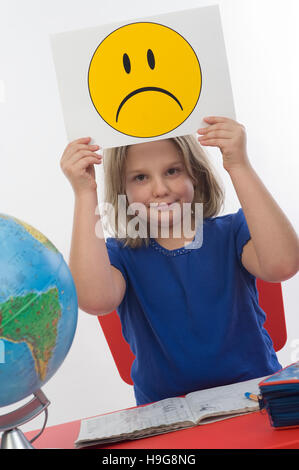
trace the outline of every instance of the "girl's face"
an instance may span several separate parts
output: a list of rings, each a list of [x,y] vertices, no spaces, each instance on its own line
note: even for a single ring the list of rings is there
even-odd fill
[[[155,220],[159,226],[169,223],[170,230],[176,223],[181,222],[183,211],[183,203],[192,202],[194,195],[194,188],[193,183],[188,174],[184,164],[183,158],[178,151],[176,145],[170,140],[167,139],[132,145],[128,149],[126,164],[126,193],[129,204],[136,202],[142,203],[146,207],[147,221]],[[168,204],[177,203],[172,208],[170,207],[163,210],[153,206],[150,208],[151,203],[159,204],[164,202]],[[138,217],[142,216],[139,212]]]

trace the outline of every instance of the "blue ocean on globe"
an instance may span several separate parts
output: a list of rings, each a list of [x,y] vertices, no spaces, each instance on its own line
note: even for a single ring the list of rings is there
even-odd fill
[[[70,271],[63,257],[51,242],[37,230],[28,224],[11,216],[0,214],[0,339],[1,346],[0,365],[0,408],[21,400],[40,388],[50,379],[60,366],[65,358],[72,344],[77,325],[78,307],[75,285]]]

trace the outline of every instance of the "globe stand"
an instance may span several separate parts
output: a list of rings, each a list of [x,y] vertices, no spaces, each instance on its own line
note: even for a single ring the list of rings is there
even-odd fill
[[[47,409],[50,403],[50,402],[40,388],[32,395],[36,396],[31,401],[14,411],[1,416],[0,417],[0,432],[3,432],[1,443],[1,449],[35,449],[27,439],[20,429],[18,429],[18,426],[22,425],[31,420]]]

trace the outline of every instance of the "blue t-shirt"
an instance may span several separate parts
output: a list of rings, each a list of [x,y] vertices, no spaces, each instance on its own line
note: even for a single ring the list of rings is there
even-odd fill
[[[274,350],[272,340],[263,326],[266,317],[259,305],[256,278],[243,267],[241,260],[242,248],[251,237],[243,211],[239,209],[237,213],[204,219],[202,228],[203,240],[201,247],[196,249],[183,248],[168,250],[151,238],[149,247],[133,248],[123,246],[123,242],[116,238],[107,238],[106,245],[111,264],[120,270],[126,282],[126,293],[117,310],[121,321],[123,335],[135,356],[131,371],[137,405],[153,402],[169,397],[183,395],[193,391],[247,380],[272,374],[281,368]]]

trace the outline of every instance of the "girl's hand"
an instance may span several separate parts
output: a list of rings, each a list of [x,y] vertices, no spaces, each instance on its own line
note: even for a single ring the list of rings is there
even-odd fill
[[[234,120],[224,117],[212,117],[207,117],[203,120],[210,124],[208,127],[198,129],[197,133],[203,135],[197,139],[201,145],[214,146],[219,147],[223,156],[223,166],[228,173],[234,168],[248,166],[250,163],[247,155],[246,144],[246,134],[245,127]]]
[[[102,161],[102,157],[94,152],[101,148],[97,145],[88,145],[88,142],[92,139],[89,137],[85,137],[73,141],[67,145],[61,158],[60,165],[63,172],[70,182],[76,195],[83,192],[90,191],[96,191],[97,187],[95,176],[94,164],[100,164]]]

